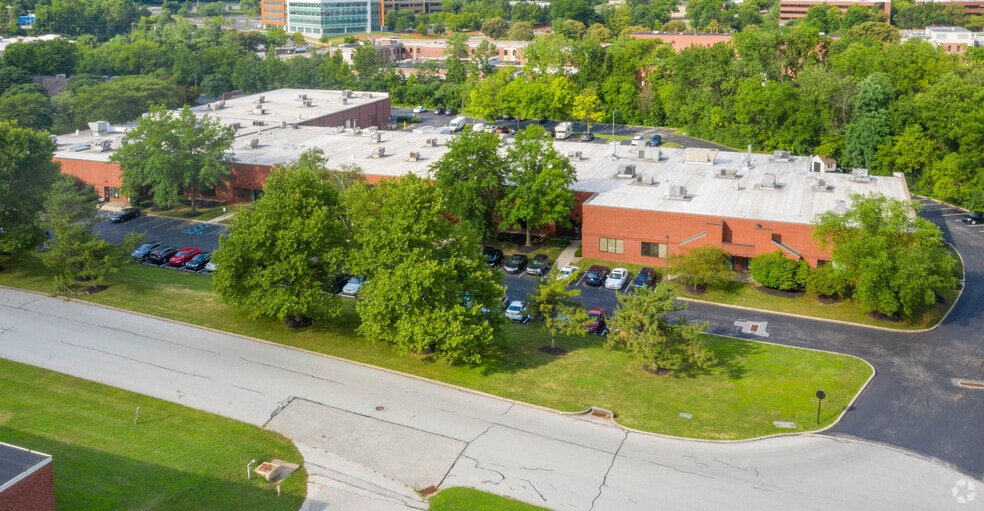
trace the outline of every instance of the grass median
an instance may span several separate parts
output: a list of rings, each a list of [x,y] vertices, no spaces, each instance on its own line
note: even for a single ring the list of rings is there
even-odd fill
[[[129,509],[298,510],[306,496],[306,477],[303,467],[282,482],[280,498],[275,487],[257,475],[248,481],[245,476],[246,465],[252,460],[278,459],[301,464],[301,456],[289,439],[270,431],[149,397],[49,371],[0,359],[0,437],[4,442],[53,455],[55,497],[59,510]],[[134,423],[136,408],[140,406],[139,421]]]
[[[505,330],[512,342],[480,366],[453,366],[413,356],[396,356],[387,344],[371,342],[352,334],[359,321],[351,301],[346,302],[341,316],[302,330],[292,330],[275,321],[254,320],[218,301],[206,276],[132,264],[116,277],[109,289],[85,298],[90,301],[259,338],[461,386],[536,405],[573,413],[594,405],[615,411],[621,424],[645,431],[692,438],[737,440],[784,432],[813,430],[830,424],[850,402],[872,372],[864,361],[851,357],[707,335],[706,340],[721,363],[707,370],[679,370],[667,376],[655,376],[643,371],[641,363],[620,350],[605,350],[600,337],[574,338],[558,337],[558,345],[570,351],[564,357],[546,355],[538,349],[549,342],[545,335],[529,325],[507,325]],[[7,269],[0,273],[0,284],[44,291],[51,290],[50,277],[28,256],[1,262]],[[826,393],[820,421],[817,425],[815,392],[822,388]],[[773,421],[794,422],[796,429],[778,429]]]

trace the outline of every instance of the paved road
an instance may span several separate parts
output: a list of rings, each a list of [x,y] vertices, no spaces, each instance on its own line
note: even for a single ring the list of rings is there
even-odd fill
[[[966,501],[966,476],[946,466],[884,446],[836,438],[808,435],[726,444],[677,440],[630,432],[581,417],[558,414],[292,349],[92,305],[3,288],[0,292],[0,356],[93,380],[275,429],[293,437],[303,452],[311,483],[306,509],[422,509],[424,504],[412,490],[432,486],[471,486],[560,510],[642,510],[661,505],[669,509],[756,508],[824,509],[984,509],[984,499],[962,506],[951,493],[954,487]]]

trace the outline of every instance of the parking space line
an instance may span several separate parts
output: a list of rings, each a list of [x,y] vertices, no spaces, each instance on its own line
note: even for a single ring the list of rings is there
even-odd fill
[[[948,216],[961,216],[965,214],[966,213],[961,212],[958,212],[954,213],[950,213],[942,214],[941,216],[947,217]]]

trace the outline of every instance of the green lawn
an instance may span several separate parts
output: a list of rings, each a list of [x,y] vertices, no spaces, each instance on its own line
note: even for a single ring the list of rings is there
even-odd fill
[[[528,504],[504,497],[483,492],[469,488],[450,488],[441,491],[429,499],[429,511],[534,511],[547,509]]]
[[[276,459],[302,464],[301,456],[289,439],[278,434],[240,422],[193,410],[179,405],[76,378],[0,359],[0,438],[5,442],[53,455],[56,502],[59,510],[141,509],[146,510],[197,509],[222,510],[262,509],[267,510],[297,510],[306,496],[306,474],[303,467],[281,483],[282,496],[277,497],[275,487],[258,476],[248,481],[244,474],[248,461]],[[138,424],[133,423],[137,406],[141,407]]]
[[[741,439],[782,432],[771,421],[795,421],[799,431],[817,429],[814,391],[824,389],[827,395],[822,426],[829,425],[872,373],[860,359],[711,336],[706,337],[721,363],[708,371],[680,371],[668,376],[654,376],[642,371],[640,363],[622,352],[603,349],[601,337],[558,338],[558,345],[569,350],[568,355],[556,357],[543,354],[537,349],[550,341],[529,325],[506,325],[506,331],[512,342],[480,366],[461,367],[412,356],[398,357],[386,344],[369,342],[352,334],[358,323],[352,301],[346,301],[342,316],[295,332],[276,322],[252,320],[219,302],[212,292],[209,277],[130,264],[109,289],[84,299],[299,347],[563,411],[578,411],[594,405],[616,411],[621,424],[637,429],[678,436],[712,439]],[[50,280],[32,258],[0,261],[7,269],[0,273],[0,284],[46,291],[51,290]],[[693,415],[689,420],[679,417],[681,411]]]

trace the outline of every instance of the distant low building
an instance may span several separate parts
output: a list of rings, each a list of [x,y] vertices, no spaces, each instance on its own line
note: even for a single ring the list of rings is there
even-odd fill
[[[921,39],[942,48],[949,54],[964,54],[968,48],[984,46],[984,33],[974,32],[962,27],[950,26],[930,26],[920,30],[908,30],[900,31],[901,43],[914,39]]]
[[[846,0],[825,1],[823,0],[780,0],[780,24],[784,25],[790,21],[796,19],[804,18],[811,7],[824,4],[838,9],[841,14],[845,13],[849,7],[856,5],[882,11],[886,14],[887,20],[891,18],[891,0],[882,1]]]
[[[324,35],[336,35],[379,32],[384,25],[386,12],[390,10],[405,10],[428,13],[441,11],[441,0],[285,0],[261,0],[261,23],[265,26],[275,26],[284,28],[290,33],[299,32],[314,39]]]
[[[55,501],[52,460],[50,455],[0,442],[0,510],[23,511],[52,511],[56,510]]]
[[[684,49],[695,46],[708,48],[718,43],[730,43],[732,34],[688,33],[645,32],[643,33],[634,33],[631,37],[638,39],[659,39],[665,43],[672,45],[675,51],[679,52]]]

